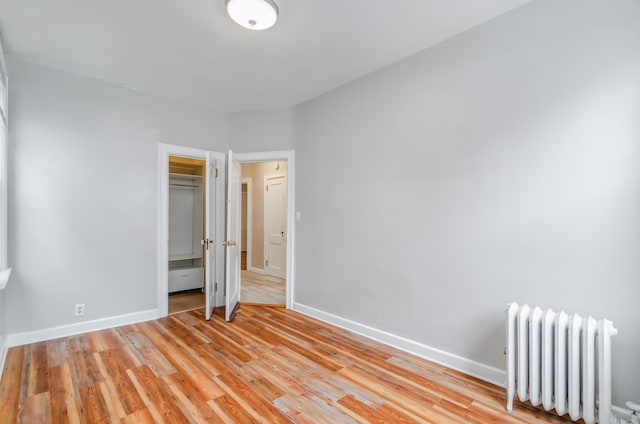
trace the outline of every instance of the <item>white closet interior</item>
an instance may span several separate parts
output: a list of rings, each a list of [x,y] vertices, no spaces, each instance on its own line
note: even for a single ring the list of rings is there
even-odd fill
[[[204,288],[204,249],[201,241],[204,239],[204,176],[205,162],[200,160],[171,156],[169,160],[169,293],[195,289]]]

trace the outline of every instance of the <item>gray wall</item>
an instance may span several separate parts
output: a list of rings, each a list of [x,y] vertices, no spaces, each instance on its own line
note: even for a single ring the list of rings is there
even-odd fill
[[[610,318],[620,331],[614,342],[614,400],[640,399],[640,261],[640,2],[636,0],[538,0],[463,34],[302,105],[296,109],[296,209],[302,212],[303,221],[297,224],[295,301],[503,369],[504,307],[511,301]]]
[[[228,140],[226,115],[122,88],[95,80],[56,71],[9,57],[9,72],[11,76],[9,155],[9,265],[14,269],[11,283],[7,289],[7,332],[15,333],[156,308],[157,172],[158,142],[191,146],[225,152]],[[86,303],[85,317],[73,317],[75,303]]]
[[[293,149],[295,144],[295,112],[293,108],[287,109],[277,109],[261,111],[237,112],[229,114],[229,142],[230,148],[237,152],[255,152]]]

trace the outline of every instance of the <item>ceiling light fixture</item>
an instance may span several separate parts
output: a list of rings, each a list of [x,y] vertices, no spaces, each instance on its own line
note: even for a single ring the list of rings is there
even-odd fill
[[[276,22],[279,13],[277,5],[271,0],[225,0],[226,4],[227,12],[234,21],[243,27],[254,30],[263,30],[272,27]]]

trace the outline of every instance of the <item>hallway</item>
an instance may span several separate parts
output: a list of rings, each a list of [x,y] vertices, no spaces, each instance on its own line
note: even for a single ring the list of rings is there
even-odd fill
[[[241,282],[240,303],[251,303],[271,305],[285,305],[286,299],[286,290],[285,279],[283,279],[259,273],[243,270],[241,277]]]

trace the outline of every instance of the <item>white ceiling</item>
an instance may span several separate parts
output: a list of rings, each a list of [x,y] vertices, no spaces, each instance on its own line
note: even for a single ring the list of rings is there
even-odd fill
[[[528,0],[277,0],[281,17],[274,28],[264,31],[250,31],[235,24],[226,14],[224,0],[0,0],[0,28],[6,52],[37,63],[183,101],[212,106],[223,111],[251,110],[292,106],[396,61],[530,1]]]

